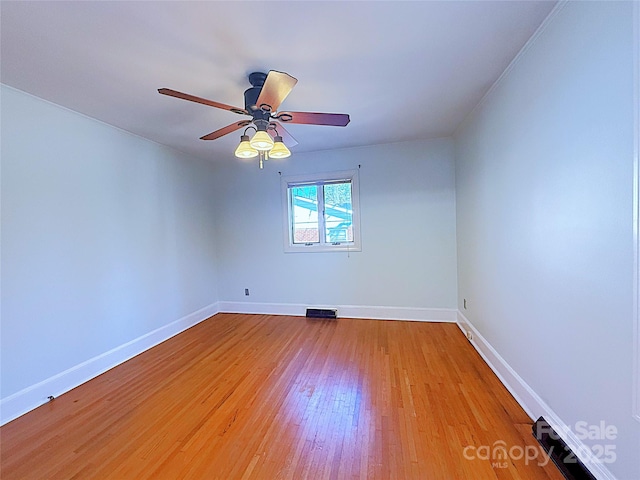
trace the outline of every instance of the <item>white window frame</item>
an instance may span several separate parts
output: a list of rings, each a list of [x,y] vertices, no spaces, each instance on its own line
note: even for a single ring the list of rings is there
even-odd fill
[[[349,251],[347,252],[361,251],[360,218],[359,189],[358,169],[334,172],[285,176],[281,177],[284,249],[285,253],[299,253]],[[326,241],[324,224],[325,220],[323,213],[318,212],[318,220],[320,228],[320,243],[298,244],[293,244],[293,237],[292,219],[293,213],[289,192],[290,186],[310,185],[335,182],[341,180],[350,181],[352,198],[352,222],[353,242],[327,243]],[[325,200],[319,198],[319,202]]]

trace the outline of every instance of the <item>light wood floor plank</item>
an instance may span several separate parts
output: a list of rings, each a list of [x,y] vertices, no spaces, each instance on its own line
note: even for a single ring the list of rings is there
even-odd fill
[[[2,479],[344,479],[563,479],[551,463],[541,468],[542,453],[530,433],[531,421],[453,324],[343,319],[326,321],[283,316],[219,314],[0,428],[0,475]],[[465,458],[465,447],[490,449],[502,443],[507,447],[538,448],[539,459],[530,460],[509,458],[503,461]]]

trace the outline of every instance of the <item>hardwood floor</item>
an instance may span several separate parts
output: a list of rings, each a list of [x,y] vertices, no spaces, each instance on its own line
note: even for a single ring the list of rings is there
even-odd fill
[[[531,433],[531,422],[454,324],[342,319],[330,321],[280,316],[219,314],[0,428],[2,479],[291,479],[563,479],[551,462],[539,467],[546,460]],[[497,457],[500,445],[511,451],[509,455]],[[521,458],[524,451],[537,459]]]

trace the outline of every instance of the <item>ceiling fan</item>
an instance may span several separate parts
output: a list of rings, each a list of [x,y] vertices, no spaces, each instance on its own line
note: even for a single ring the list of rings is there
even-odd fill
[[[345,127],[350,120],[349,114],[304,112],[276,111],[297,83],[297,79],[286,73],[272,70],[267,73],[254,72],[247,76],[252,87],[244,91],[245,109],[239,108],[166,88],[159,89],[158,93],[230,111],[237,114],[249,116],[253,118],[236,122],[201,137],[202,140],[214,140],[245,127],[241,142],[235,153],[240,158],[260,157],[260,169],[263,165],[262,161],[268,158],[287,158],[290,154],[288,148],[297,145],[297,141],[292,137],[282,123],[336,126]],[[257,131],[250,141],[247,131],[252,128]]]

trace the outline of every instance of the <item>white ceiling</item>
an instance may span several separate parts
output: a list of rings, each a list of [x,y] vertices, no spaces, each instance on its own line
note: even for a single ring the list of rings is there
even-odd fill
[[[156,89],[166,87],[244,108],[243,93],[249,86],[247,73],[272,69],[286,72],[297,78],[299,82],[279,110],[349,113],[352,121],[346,128],[288,124],[288,131],[300,142],[291,152],[299,152],[450,136],[502,72],[555,5],[553,1],[493,1],[279,2],[171,2],[165,1],[57,2],[1,1],[1,79],[3,83],[181,151],[212,160],[232,159],[240,131],[214,141],[199,141],[200,136],[247,117],[158,94]]]

